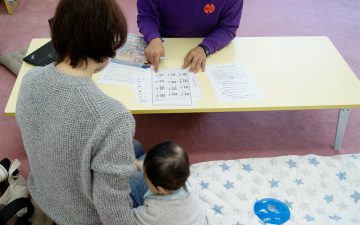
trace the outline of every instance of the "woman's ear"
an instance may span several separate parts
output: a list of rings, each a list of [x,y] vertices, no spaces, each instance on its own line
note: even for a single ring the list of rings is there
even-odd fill
[[[170,193],[165,189],[160,186],[157,186],[158,194],[160,194],[165,195]]]

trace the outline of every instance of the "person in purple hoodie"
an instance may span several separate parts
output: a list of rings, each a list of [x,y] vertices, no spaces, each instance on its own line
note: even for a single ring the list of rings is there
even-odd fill
[[[155,70],[157,70],[161,59],[165,54],[161,37],[204,37],[203,41],[189,51],[184,60],[183,68],[190,67],[190,71],[197,72],[201,68],[203,72],[205,68],[206,57],[224,47],[236,36],[236,32],[239,26],[243,4],[243,0],[144,0],[137,0],[137,4],[138,12],[137,21],[140,32],[144,35],[145,40],[148,44],[144,52],[148,61],[155,66]]]

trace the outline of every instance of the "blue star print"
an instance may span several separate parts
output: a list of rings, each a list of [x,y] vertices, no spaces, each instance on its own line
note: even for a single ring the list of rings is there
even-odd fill
[[[311,215],[306,215],[304,218],[308,221],[315,221],[315,218],[310,216]]]
[[[330,219],[338,221],[342,219],[343,218],[336,215],[333,216],[329,216],[329,220]]]
[[[243,164],[243,170],[247,171],[248,172],[252,171],[254,169],[252,169],[250,164]]]
[[[302,179],[295,179],[294,182],[298,185],[303,184],[303,183]]]
[[[346,180],[346,172],[340,172],[337,174],[335,174],[339,177],[340,181],[345,180]]]
[[[326,195],[325,194],[324,199],[327,203],[329,203],[333,201],[333,195]]]
[[[317,158],[310,158],[312,159],[308,159],[310,164],[314,165],[315,167],[320,163],[315,159]]]
[[[234,188],[234,183],[229,181],[227,181],[227,183],[223,185],[227,190],[228,190],[232,188]]]
[[[209,183],[202,181],[201,181],[200,185],[202,189],[202,190],[207,189],[208,189]]]
[[[288,207],[292,209],[292,204],[294,203],[286,200],[284,202]]]
[[[230,167],[224,162],[224,163],[219,166],[222,168],[222,171],[226,171],[229,170]]]
[[[223,206],[219,206],[215,204],[213,208],[212,208],[214,211],[215,216],[217,214],[222,214],[221,210],[223,209]]]
[[[272,180],[268,181],[270,183],[271,187],[271,188],[278,187],[278,185],[279,181],[275,180],[272,178]]]
[[[290,158],[287,162],[287,164],[288,164],[290,169],[296,167],[296,162],[291,159]]]
[[[360,193],[356,191],[355,191],[353,195],[350,196],[354,199],[354,201],[356,204],[359,199],[360,201]]]

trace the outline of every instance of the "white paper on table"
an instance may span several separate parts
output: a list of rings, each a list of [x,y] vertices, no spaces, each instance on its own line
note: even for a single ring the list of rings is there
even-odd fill
[[[158,73],[152,70],[152,106],[192,106],[193,104],[192,94],[191,92],[189,75],[188,70],[178,69],[159,69]]]
[[[192,98],[195,100],[202,100],[203,98],[202,92],[200,86],[199,77],[198,79],[198,74],[196,74],[189,72],[189,78],[191,90]]]
[[[150,71],[150,74],[147,74],[139,75],[135,78],[136,80],[136,95],[137,103],[145,104],[149,106],[153,105],[152,104],[152,85],[151,80],[152,82],[151,76],[152,76]]]
[[[128,66],[121,64],[110,62],[104,69],[101,73],[99,81],[102,83],[110,84],[115,85],[127,85],[134,86],[135,84],[135,78],[138,76],[144,75],[151,76],[151,70],[138,67]]]
[[[223,64],[221,65],[215,65],[207,66],[206,73],[208,76],[216,95],[220,102],[238,102],[245,99],[252,99],[264,97],[260,91],[255,82],[250,76],[242,65],[236,64]]]

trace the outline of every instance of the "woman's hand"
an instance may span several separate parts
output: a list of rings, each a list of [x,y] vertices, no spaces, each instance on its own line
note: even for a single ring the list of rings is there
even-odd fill
[[[160,61],[160,57],[162,57],[166,54],[165,53],[162,41],[160,38],[155,38],[150,41],[149,45],[145,48],[144,52],[146,59],[147,57],[148,62],[155,66],[155,71],[158,71]]]
[[[206,55],[204,51],[204,49],[198,46],[189,51],[189,52],[184,59],[184,63],[182,68],[184,69],[190,66],[190,72],[197,73],[201,67],[203,73],[205,71]]]

